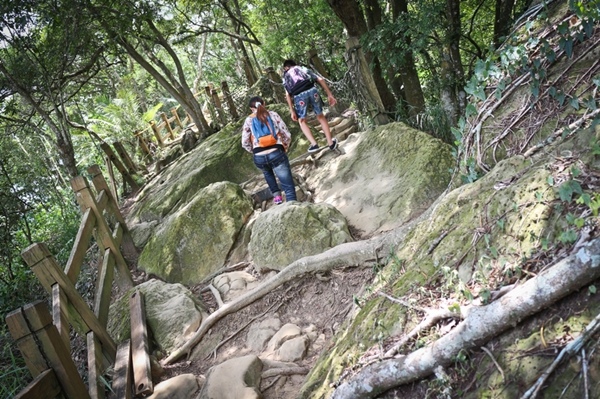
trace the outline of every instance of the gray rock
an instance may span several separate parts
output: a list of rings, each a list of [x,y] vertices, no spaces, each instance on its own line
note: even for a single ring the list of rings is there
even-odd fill
[[[260,385],[262,368],[263,366],[261,360],[256,355],[249,355],[243,357],[231,359],[211,368],[208,373],[205,383],[198,398],[199,399],[260,399],[262,396],[259,389]]]
[[[330,248],[343,243],[352,241],[345,218],[337,209],[330,205],[322,203],[316,204],[291,201],[272,208],[261,214],[254,223],[249,245],[249,250],[256,267],[262,272],[270,270],[281,270],[292,262],[305,256],[321,253]]]
[[[199,382],[197,377],[192,374],[182,374],[169,379],[158,384],[154,387],[154,391],[152,395],[146,397],[146,399],[188,399],[199,390]]]
[[[222,267],[244,223],[253,211],[251,200],[238,185],[228,182],[213,183],[204,188],[184,207],[164,220],[156,230],[142,251],[138,261],[138,268],[148,273],[152,273],[169,282],[179,282],[189,286],[199,282],[206,276]]]
[[[131,328],[130,323],[129,299],[136,288],[143,294],[146,314],[146,320],[149,330],[151,330],[154,343],[166,352],[170,352],[184,343],[197,329],[201,322],[207,315],[205,307],[187,288],[180,284],[169,284],[153,278],[131,290],[110,306],[108,329],[115,342],[121,342],[130,337]]]
[[[281,322],[278,318],[270,317],[257,324],[252,324],[248,332],[246,342],[246,346],[250,348],[254,352],[258,353],[262,352],[268,342],[281,327]]]

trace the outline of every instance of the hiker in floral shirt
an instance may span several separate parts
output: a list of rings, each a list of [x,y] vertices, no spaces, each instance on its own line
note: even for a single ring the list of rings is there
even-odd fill
[[[267,110],[263,99],[259,97],[252,97],[249,102],[249,106],[253,113],[246,118],[242,130],[241,144],[245,150],[253,154],[254,164],[262,171],[273,197],[273,202],[280,205],[283,201],[282,195],[277,178],[285,195],[285,201],[296,201],[295,187],[288,158],[286,153],[291,141],[291,134],[286,124],[276,112]]]

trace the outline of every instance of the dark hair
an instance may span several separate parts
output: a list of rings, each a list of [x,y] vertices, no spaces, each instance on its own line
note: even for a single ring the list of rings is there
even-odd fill
[[[261,97],[257,96],[253,96],[249,101],[249,107],[251,108],[255,108],[256,110],[256,115],[259,120],[265,124],[268,122],[267,118],[269,114],[267,109],[266,109],[264,100]]]
[[[297,65],[295,61],[291,59],[286,59],[283,64],[283,68],[288,67],[292,67]]]

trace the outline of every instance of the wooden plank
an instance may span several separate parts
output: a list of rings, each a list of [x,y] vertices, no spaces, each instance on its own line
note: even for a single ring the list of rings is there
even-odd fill
[[[101,343],[96,338],[94,332],[89,332],[87,335],[87,352],[88,374],[88,392],[91,399],[105,399],[105,386],[101,379],[104,370],[103,357]]]
[[[68,318],[68,300],[66,295],[58,284],[54,284],[52,292],[52,313],[53,323],[57,329],[65,345],[65,347],[70,349],[70,326]]]
[[[108,190],[103,190],[98,193],[98,194],[96,198],[96,203],[98,208],[101,212],[105,210],[106,210],[109,205],[110,195],[107,191]]]
[[[96,221],[96,217],[92,210],[88,208],[84,212],[74,243],[73,247],[65,268],[65,273],[71,282],[75,283],[77,280],[86,254],[88,249]]]
[[[119,196],[118,195],[118,190],[116,182],[115,175],[112,163],[109,157],[107,156],[104,158],[106,167],[108,172],[110,185],[110,191],[113,198],[114,198],[118,201]]]
[[[138,170],[132,159],[121,142],[118,141],[113,143],[113,146],[121,159],[123,163],[127,168],[129,170],[130,174],[135,174]]]
[[[227,119],[224,112],[218,93],[216,89],[212,89],[214,90],[211,90],[211,96],[217,112],[219,119],[223,125],[227,124]]]
[[[239,115],[237,111],[237,109],[235,105],[227,82],[222,80],[221,84],[222,92],[229,109],[229,112],[232,117],[235,122],[239,119]]]
[[[151,161],[153,158],[151,152],[145,138],[144,137],[144,131],[137,131],[136,133],[135,131],[135,136],[137,139],[139,145],[144,155],[144,157],[148,157]]]
[[[177,107],[174,107],[170,110],[177,125],[179,127],[182,129],[185,127],[182,123],[179,116],[177,112]]]
[[[102,267],[97,278],[97,286],[94,301],[94,312],[102,326],[106,327],[108,322],[109,309],[111,300],[111,290],[114,277],[114,257],[110,249],[107,249],[104,254]]]
[[[27,367],[34,378],[38,376],[43,372],[49,368],[49,367],[38,346],[24,316],[22,308],[19,308],[8,314],[5,319],[10,333],[21,353]]]
[[[148,395],[153,393],[153,384],[151,374],[151,368],[148,339],[148,335],[143,294],[138,289],[131,295],[130,300],[131,334],[131,344],[133,369],[134,391],[136,396],[143,395]]]
[[[24,305],[23,310],[28,323],[35,332],[36,337],[42,346],[42,350],[50,366],[54,371],[64,393],[67,398],[78,399],[83,399],[90,398],[86,387],[83,382],[71,357],[70,352],[65,346],[55,326],[52,324],[51,317],[46,306],[43,302],[39,301],[25,306]]]
[[[45,244],[41,243],[30,245],[21,255],[37,276],[42,275],[46,275],[51,276],[54,281],[59,284],[66,294],[70,304],[79,314],[87,326],[88,330],[83,332],[84,335],[90,330],[94,331],[97,335],[110,359],[114,359],[116,352],[116,345],[112,339],[83,299],[79,294],[72,283],[60,269],[56,261],[47,248]]]
[[[71,184],[81,202],[93,210],[97,221],[97,239],[103,246],[103,248],[110,248],[114,254],[119,274],[120,274],[119,285],[123,288],[127,289],[133,287],[133,281],[127,264],[118,246],[114,241],[110,230],[107,223],[98,207],[89,187],[86,180],[83,177],[79,176],[71,180]]]
[[[113,239],[118,246],[122,243],[124,234],[123,227],[120,223],[116,223],[115,227],[112,234]]]
[[[100,193],[100,192],[104,191],[110,195],[111,191],[98,165],[93,165],[87,169],[88,173],[92,176],[92,182],[96,191]],[[116,196],[110,196],[110,202],[109,209],[119,223],[125,224],[125,220],[120,211]]]
[[[130,339],[118,345],[117,356],[114,368],[114,376],[112,384],[112,391],[113,389],[115,399],[131,399],[132,395],[131,358],[131,350]]]
[[[162,136],[160,132],[160,128],[159,127],[154,121],[150,121],[151,127],[155,136],[160,147],[164,147],[164,142]]]
[[[167,116],[165,113],[161,113],[161,115],[160,115],[164,123],[165,128],[166,128],[168,133],[168,137],[172,140],[176,139],[175,138],[171,125],[171,121]]]
[[[38,376],[14,397],[14,399],[53,399],[62,392],[61,387],[55,373],[52,369],[48,369],[38,375]]]
[[[100,146],[106,154],[110,159],[113,164],[119,171],[122,175],[124,179],[131,187],[133,191],[137,191],[139,189],[139,185],[135,181],[120,160],[115,154],[110,146],[106,143],[101,143]]]

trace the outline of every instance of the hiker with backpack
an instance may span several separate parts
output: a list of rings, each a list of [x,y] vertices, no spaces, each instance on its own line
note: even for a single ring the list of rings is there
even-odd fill
[[[276,112],[267,110],[264,101],[261,97],[255,96],[250,99],[249,104],[252,114],[246,118],[242,130],[242,147],[253,155],[255,165],[262,171],[269,188],[273,196],[273,202],[277,205],[283,202],[280,188],[277,182],[277,178],[285,195],[285,201],[296,201],[296,193],[288,157],[286,153],[291,141],[291,134],[286,124]]]
[[[302,131],[310,143],[308,152],[315,152],[319,150],[319,146],[312,133],[309,126],[306,121],[307,110],[310,104],[319,122],[326,137],[330,150],[335,150],[338,145],[337,139],[331,137],[331,131],[327,120],[323,112],[321,98],[314,82],[318,82],[327,94],[328,101],[331,106],[335,105],[337,101],[334,97],[325,80],[309,69],[298,65],[293,60],[289,59],[283,63],[283,82],[286,93],[286,97],[290,110],[292,120],[298,121]]]

